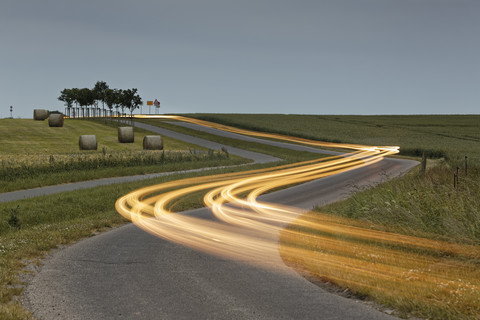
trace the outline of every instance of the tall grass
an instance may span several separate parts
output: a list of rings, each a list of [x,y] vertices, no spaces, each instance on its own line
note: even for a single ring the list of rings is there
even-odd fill
[[[356,192],[347,200],[325,206],[315,210],[368,222],[387,231],[392,231],[406,234],[474,244],[480,245],[480,185],[480,168],[470,169],[467,176],[460,170],[458,186],[454,186],[454,171],[444,166],[436,166],[427,170],[425,174],[414,172],[406,176],[394,180],[388,181],[373,189]]]
[[[480,198],[480,169],[476,168],[465,174],[460,171],[459,184],[454,188],[452,170],[444,166],[436,166],[427,170],[425,175],[418,171],[397,179],[388,181],[373,189],[359,190],[348,199],[316,209],[302,218],[303,220],[320,221],[321,230],[300,228],[292,225],[282,233],[282,256],[287,263],[298,268],[316,281],[335,284],[357,296],[375,300],[404,316],[413,315],[431,319],[480,319]],[[333,225],[337,228],[325,233],[329,225]],[[289,247],[302,248],[301,254]]]
[[[117,152],[89,153],[55,154],[48,155],[42,154],[26,155],[16,155],[0,156],[0,178],[4,181],[13,181],[26,178],[34,177],[42,174],[51,173],[67,172],[73,170],[94,170],[104,168],[113,168],[140,166],[158,165],[162,165],[170,163],[229,159],[229,154],[224,151],[201,151],[193,149],[189,151],[141,151]]]

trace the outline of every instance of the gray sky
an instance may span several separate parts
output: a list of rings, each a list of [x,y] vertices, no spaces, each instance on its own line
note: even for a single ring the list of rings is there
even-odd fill
[[[0,0],[0,118],[9,116],[8,106],[14,105],[14,117],[31,117],[34,108],[65,110],[57,98],[63,88],[90,88],[99,80],[105,81],[113,88],[137,88],[144,101],[157,98],[162,104],[161,112],[281,113],[314,114],[405,114],[480,113],[480,0],[230,0]]]

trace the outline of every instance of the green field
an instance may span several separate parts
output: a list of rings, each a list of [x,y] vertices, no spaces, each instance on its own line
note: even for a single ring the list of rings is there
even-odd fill
[[[372,145],[399,145],[401,154],[411,156],[421,156],[424,151],[432,158],[446,158],[447,162],[453,166],[462,165],[464,161],[464,156],[468,156],[471,162],[480,165],[480,115],[424,115],[362,116],[308,115],[279,115],[257,114],[187,114],[187,116],[238,127],[259,131],[273,132],[323,141]]]

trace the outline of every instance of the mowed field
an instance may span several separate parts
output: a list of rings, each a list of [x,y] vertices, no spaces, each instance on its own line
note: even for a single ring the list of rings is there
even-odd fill
[[[117,122],[105,124],[101,121],[66,119],[63,127],[48,127],[48,121],[38,121],[23,119],[1,119],[0,124],[0,192],[4,192],[50,185],[109,177],[122,176],[179,170],[240,163],[245,161],[237,157],[228,155],[218,151],[209,151],[204,148],[167,137],[162,137],[164,147],[163,151],[143,151],[143,137],[152,133],[138,128],[134,129],[134,143],[118,143]],[[98,150],[79,150],[79,135],[96,135]],[[183,160],[188,161],[187,165],[183,164]]]
[[[187,116],[253,130],[279,133],[324,141],[373,145],[391,145],[400,146],[401,155],[421,156],[424,151],[429,156],[435,158],[444,158],[453,165],[462,165],[466,154],[474,164],[480,165],[480,115],[404,115],[370,116],[344,115],[340,116],[330,115],[282,115],[260,114],[187,114]]]
[[[64,127],[49,127],[48,121],[36,121],[28,119],[0,119],[0,155],[42,154],[49,155],[54,154],[79,153],[79,136],[84,135],[93,134],[97,135],[98,151],[87,151],[90,153],[101,153],[104,147],[107,151],[138,151],[142,150],[142,143],[144,135],[153,134],[141,129],[135,129],[135,136],[134,143],[118,143],[117,128],[105,125],[100,122],[92,121],[69,119],[65,119]],[[193,146],[164,136],[164,146],[165,150],[187,150]]]

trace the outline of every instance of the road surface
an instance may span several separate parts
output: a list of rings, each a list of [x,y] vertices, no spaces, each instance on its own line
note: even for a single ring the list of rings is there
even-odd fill
[[[392,317],[354,299],[347,299],[327,292],[306,280],[284,265],[279,255],[267,261],[253,261],[258,266],[253,266],[243,261],[228,260],[192,250],[153,236],[131,224],[85,240],[57,252],[46,260],[44,265],[27,288],[24,297],[25,305],[40,319],[391,319]],[[415,166],[417,162],[394,159],[385,159],[376,164],[314,181],[262,196],[261,200],[308,209],[317,204],[325,204],[347,196],[353,189],[382,181],[387,176],[395,176],[403,173]],[[184,213],[211,219],[207,208]],[[263,268],[260,264],[267,264],[270,268]]]

